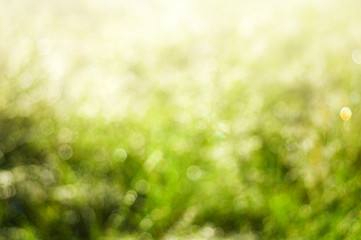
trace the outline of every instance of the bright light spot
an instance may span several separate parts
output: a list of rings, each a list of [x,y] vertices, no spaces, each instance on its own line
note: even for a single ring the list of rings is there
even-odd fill
[[[353,50],[352,54],[352,58],[355,63],[360,64],[361,64],[361,50],[357,49],[356,49],[354,50]]]
[[[202,170],[197,166],[195,165],[191,165],[193,166],[188,167],[187,172],[187,177],[191,180],[195,180],[199,179],[202,175]]]
[[[213,228],[209,227],[205,227],[204,229],[203,227],[202,233],[203,237],[205,237],[207,239],[211,238],[211,236],[212,238],[215,232]]]
[[[149,191],[150,187],[149,183],[146,180],[142,179],[140,180],[135,184],[135,188],[137,192],[144,194],[145,194]]]
[[[77,192],[77,190],[75,186],[71,185],[66,185],[64,186],[60,186],[55,188],[53,193],[53,197],[57,200],[62,201],[70,200],[74,198],[76,196]]]
[[[347,107],[345,107],[341,109],[340,113],[340,117],[344,120],[345,120],[345,121],[350,119],[352,115],[352,114],[351,110]]]
[[[140,223],[140,228],[144,230],[147,230],[151,228],[153,224],[152,220],[148,218],[144,218]]]
[[[52,171],[46,169],[42,171],[41,176],[41,182],[42,182],[44,186],[48,186],[55,182],[55,179],[53,174]]]
[[[113,157],[116,161],[120,161],[121,162],[125,161],[127,157],[127,153],[124,149],[120,148],[117,148],[113,153]]]
[[[0,187],[0,198],[3,199],[7,199],[14,196],[16,192],[16,191],[14,186],[8,186],[6,187]]]
[[[132,205],[135,201],[137,197],[137,193],[133,190],[129,190],[125,196],[124,199],[124,203],[129,206]]]
[[[151,216],[153,220],[158,220],[162,218],[163,216],[163,211],[160,209],[157,208],[155,209],[151,212]]]
[[[7,171],[3,171],[1,172],[0,173],[0,185],[7,186],[11,185],[13,182],[13,174],[11,172]]]
[[[70,145],[66,144],[64,144],[60,146],[58,150],[58,153],[61,159],[66,160],[70,159],[72,157],[73,153],[73,151]]]
[[[302,149],[305,151],[309,151],[313,148],[314,144],[313,140],[310,138],[308,138],[304,140],[301,144]]]
[[[149,172],[153,170],[156,165],[157,165],[159,161],[161,161],[163,157],[163,153],[159,150],[157,150],[151,154],[149,158],[145,161],[144,166],[145,169]]]

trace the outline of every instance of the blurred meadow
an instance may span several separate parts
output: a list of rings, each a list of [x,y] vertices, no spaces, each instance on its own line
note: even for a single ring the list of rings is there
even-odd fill
[[[361,89],[361,2],[356,0],[274,1],[214,0],[106,0],[54,1],[36,0],[0,0],[0,240],[74,239],[158,239],[171,240],[194,239],[242,239],[246,240],[269,239],[358,239],[361,233],[361,114],[359,110]],[[346,106],[352,110],[352,119],[344,121],[340,117],[340,110]]]

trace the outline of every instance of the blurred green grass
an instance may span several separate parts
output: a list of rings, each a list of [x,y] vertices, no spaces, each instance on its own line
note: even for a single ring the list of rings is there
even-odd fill
[[[358,109],[361,89],[359,82],[361,69],[358,1],[296,1],[289,3],[278,1],[173,1],[84,1],[74,2],[32,0],[28,1],[0,1],[0,143],[0,239],[267,239],[357,239],[361,231],[359,195],[361,191],[360,113]],[[343,122],[338,114],[343,106],[349,106],[353,113],[351,120]]]

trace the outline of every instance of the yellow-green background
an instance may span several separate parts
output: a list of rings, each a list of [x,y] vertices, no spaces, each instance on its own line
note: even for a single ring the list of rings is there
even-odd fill
[[[361,232],[361,124],[360,102],[361,84],[361,2],[354,0],[297,1],[175,0],[90,1],[0,0],[0,239],[166,239],[357,239]],[[345,105],[354,113],[350,121],[343,121],[338,114]]]

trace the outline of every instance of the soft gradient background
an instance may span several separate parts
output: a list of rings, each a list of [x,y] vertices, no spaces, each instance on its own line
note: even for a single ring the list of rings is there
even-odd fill
[[[89,1],[0,0],[0,239],[62,239],[161,239],[170,240],[193,239],[357,239],[361,232],[360,205],[361,187],[361,114],[359,110],[361,87],[361,2],[354,0],[297,1],[175,0]],[[350,120],[344,122],[338,114],[343,106],[348,106],[354,114]]]

